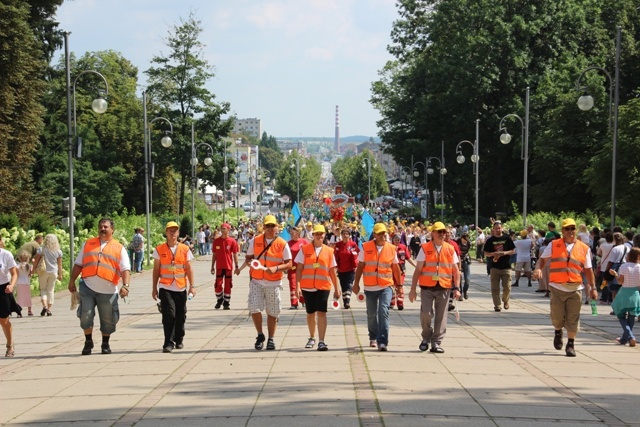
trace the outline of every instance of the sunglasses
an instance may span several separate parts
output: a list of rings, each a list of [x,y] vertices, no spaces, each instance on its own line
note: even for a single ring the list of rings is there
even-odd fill
[[[575,226],[572,226],[568,227],[563,228],[568,231],[575,231],[576,229],[576,227]]]
[[[268,224],[264,226],[266,227],[264,228],[273,228],[277,226],[274,224]]]
[[[446,232],[446,230],[437,230],[436,232],[439,234],[445,234]]]

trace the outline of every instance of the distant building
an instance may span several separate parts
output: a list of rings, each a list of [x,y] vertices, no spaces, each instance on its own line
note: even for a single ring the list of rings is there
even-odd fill
[[[261,119],[255,118],[240,119],[236,118],[234,122],[234,126],[233,133],[238,133],[259,138],[261,137],[263,132],[262,128]]]

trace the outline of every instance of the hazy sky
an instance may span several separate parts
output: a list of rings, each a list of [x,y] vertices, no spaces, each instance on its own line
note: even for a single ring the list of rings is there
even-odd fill
[[[340,105],[340,136],[361,135],[376,136],[378,114],[369,103],[371,82],[378,79],[377,73],[391,57],[386,50],[393,21],[398,18],[394,0],[154,0],[66,0],[57,12],[61,30],[70,31],[70,50],[80,57],[85,52],[111,49],[120,52],[139,69],[139,84],[145,86],[145,71],[154,55],[170,52],[163,42],[171,26],[194,11],[205,29],[200,39],[206,46],[204,52],[206,59],[215,67],[216,77],[209,82],[209,89],[217,96],[217,100],[230,102],[233,114],[240,118],[260,118],[267,133],[277,136],[334,136],[335,106]]]

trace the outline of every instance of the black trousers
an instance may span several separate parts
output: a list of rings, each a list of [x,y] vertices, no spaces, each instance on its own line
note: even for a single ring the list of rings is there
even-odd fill
[[[159,288],[159,297],[161,302],[162,312],[162,320],[164,331],[164,342],[163,346],[175,346],[175,344],[182,343],[185,333],[185,327],[187,307],[186,305],[187,299],[187,291],[181,291],[177,292]]]

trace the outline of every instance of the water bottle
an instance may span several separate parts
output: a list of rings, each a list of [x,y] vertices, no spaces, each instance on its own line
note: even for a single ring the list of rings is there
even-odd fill
[[[591,312],[592,316],[598,316],[597,304],[596,299],[591,299],[590,303],[591,307]]]
[[[188,300],[192,300],[193,296],[194,296],[193,293],[189,292],[188,295]]]

